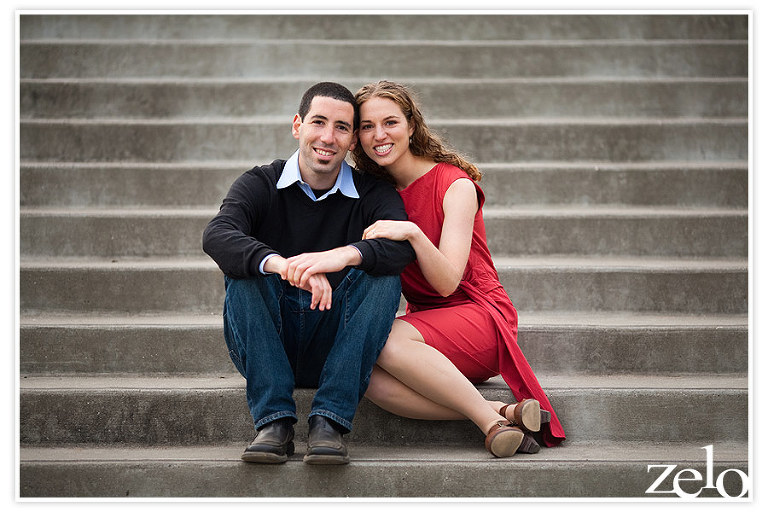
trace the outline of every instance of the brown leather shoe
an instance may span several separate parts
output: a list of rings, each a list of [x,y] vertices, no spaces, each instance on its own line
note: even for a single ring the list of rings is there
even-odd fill
[[[486,436],[485,443],[486,448],[490,453],[496,457],[509,457],[515,454],[520,446],[524,438],[524,433],[519,428],[500,421],[493,425]]]
[[[542,413],[546,412],[549,417],[548,411],[541,411],[540,406],[538,401],[534,399],[527,399],[517,403],[504,405],[500,410],[500,414],[509,420],[512,425],[515,425],[528,432],[539,432],[542,421]]]
[[[242,461],[257,463],[277,464],[287,462],[288,456],[293,455],[295,447],[293,442],[294,434],[293,423],[289,420],[281,419],[267,424],[260,429],[256,437],[241,456]]]
[[[318,415],[312,415],[309,420],[308,449],[303,461],[308,464],[349,464],[349,459],[346,443],[341,432],[337,430],[331,422],[326,417]]]

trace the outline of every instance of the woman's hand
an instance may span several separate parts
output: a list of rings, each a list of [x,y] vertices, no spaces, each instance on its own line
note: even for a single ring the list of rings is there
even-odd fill
[[[394,241],[410,240],[414,238],[420,231],[417,225],[412,222],[408,221],[379,220],[364,230],[362,239],[386,238]]]

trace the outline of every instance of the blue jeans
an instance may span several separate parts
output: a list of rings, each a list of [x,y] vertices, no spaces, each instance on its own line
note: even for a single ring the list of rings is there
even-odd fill
[[[324,415],[347,431],[351,430],[355,411],[367,388],[372,369],[389,334],[400,301],[400,282],[398,276],[372,276],[353,268],[333,291],[331,310],[310,310],[311,293],[291,286],[277,275],[268,275],[250,279],[225,278],[224,333],[230,356],[238,371],[245,377],[247,402],[257,430],[264,425],[281,418],[297,419],[293,392],[295,387],[317,388],[309,415]]]

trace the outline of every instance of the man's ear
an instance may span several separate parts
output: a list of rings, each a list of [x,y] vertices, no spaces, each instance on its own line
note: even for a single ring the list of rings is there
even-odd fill
[[[292,127],[292,134],[294,138],[298,140],[299,138],[299,129],[302,123],[302,120],[298,113],[296,114],[293,120]]]
[[[358,143],[358,132],[359,131],[355,130],[352,137],[352,141],[348,150],[348,151],[352,151],[354,150]]]

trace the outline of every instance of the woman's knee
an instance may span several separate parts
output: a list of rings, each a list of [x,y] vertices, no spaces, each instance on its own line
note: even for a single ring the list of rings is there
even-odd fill
[[[377,404],[386,399],[391,394],[389,390],[390,386],[388,385],[390,376],[383,370],[379,367],[375,365],[372,371],[367,389],[365,395],[367,398]]]
[[[381,352],[377,363],[386,369],[390,365],[396,364],[404,357],[411,357],[411,349],[414,343],[424,343],[424,339],[415,327],[405,321],[396,319],[394,322],[388,338]]]

